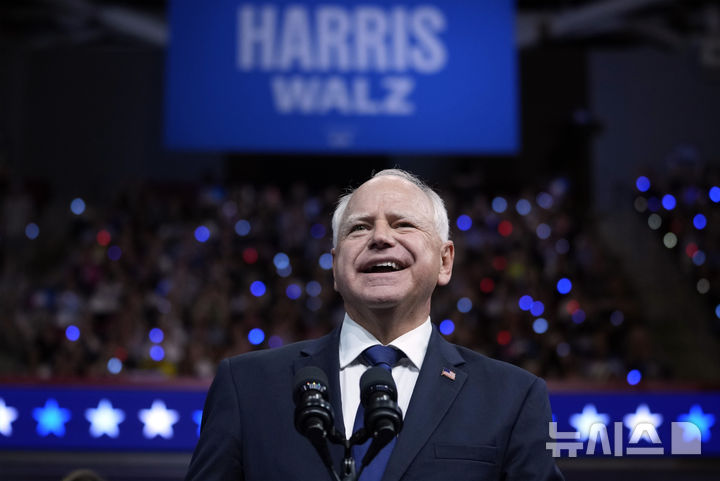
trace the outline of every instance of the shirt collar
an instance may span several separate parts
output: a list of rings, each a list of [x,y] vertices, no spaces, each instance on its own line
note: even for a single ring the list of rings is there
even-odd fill
[[[364,350],[371,346],[382,343],[346,313],[341,329],[339,347],[339,358],[341,370],[353,363]],[[421,325],[393,340],[389,344],[401,350],[417,369],[421,369],[432,331],[430,316]]]

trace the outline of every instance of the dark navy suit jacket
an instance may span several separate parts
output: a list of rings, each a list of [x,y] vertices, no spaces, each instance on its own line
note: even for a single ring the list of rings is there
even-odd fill
[[[449,343],[433,329],[427,352],[405,417],[404,425],[387,466],[383,481],[539,480],[546,481],[563,479],[546,447],[551,412],[544,381],[521,369]],[[336,430],[344,432],[339,385],[339,328],[318,340],[305,341],[274,349],[244,354],[222,361],[208,394],[203,415],[201,433],[185,481],[243,480],[254,481],[332,480],[329,473],[309,441],[298,433],[294,426],[293,380],[295,371],[305,366],[318,366],[328,374],[331,403],[334,407]],[[340,471],[343,454],[342,446],[330,445],[336,471]],[[444,368],[456,373],[454,380],[441,374]]]

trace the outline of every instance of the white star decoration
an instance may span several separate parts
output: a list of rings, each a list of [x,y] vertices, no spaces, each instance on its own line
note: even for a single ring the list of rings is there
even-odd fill
[[[647,404],[640,404],[634,413],[626,414],[623,418],[623,422],[626,428],[630,429],[630,434],[631,438],[636,426],[643,424],[649,424],[653,426],[656,431],[663,421],[663,416],[660,414],[655,414],[651,412]],[[644,430],[640,438],[649,442],[653,442],[648,432]]]
[[[12,428],[11,424],[17,419],[18,414],[16,409],[10,406],[7,406],[3,398],[0,398],[0,434],[10,437],[12,433]]]
[[[98,404],[97,408],[85,409],[85,418],[91,423],[90,428],[91,437],[98,438],[103,435],[107,435],[112,438],[117,438],[119,434],[119,429],[118,425],[125,420],[125,413],[120,409],[114,409],[110,401],[106,399],[101,399]]]
[[[150,439],[159,435],[165,439],[169,439],[173,437],[173,430],[172,426],[178,421],[179,417],[178,412],[167,408],[164,402],[160,400],[154,400],[150,409],[143,409],[139,411],[138,416],[140,420],[144,423],[143,434],[146,438]]]
[[[580,439],[584,441],[589,439],[591,427],[595,424],[607,425],[609,422],[609,416],[606,414],[599,414],[593,404],[588,404],[584,406],[582,413],[573,414],[570,418],[570,424],[580,435]]]

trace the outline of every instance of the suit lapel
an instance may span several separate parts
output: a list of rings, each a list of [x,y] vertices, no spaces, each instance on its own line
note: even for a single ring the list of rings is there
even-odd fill
[[[454,346],[443,339],[434,327],[429,343],[427,352],[414,389],[405,419],[403,428],[388,463],[384,476],[382,481],[395,481],[400,479],[420,450],[425,444],[453,402],[466,380],[467,374],[463,371],[453,368],[465,362]],[[442,374],[444,368],[450,369],[455,375],[454,381]]]

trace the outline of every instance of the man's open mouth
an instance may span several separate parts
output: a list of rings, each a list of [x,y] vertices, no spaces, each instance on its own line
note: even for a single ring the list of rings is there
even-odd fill
[[[363,270],[364,273],[381,273],[394,272],[402,270],[406,267],[405,266],[393,261],[387,261],[378,263],[372,265]]]

